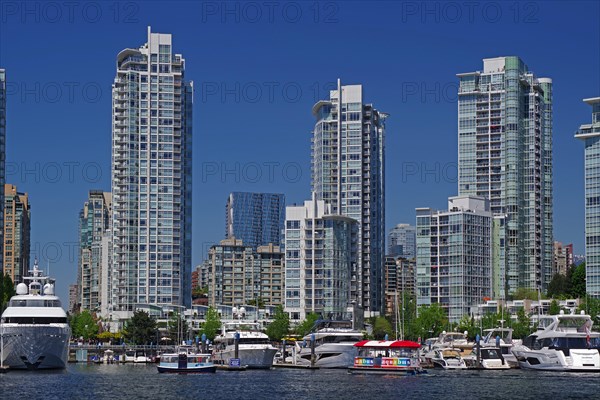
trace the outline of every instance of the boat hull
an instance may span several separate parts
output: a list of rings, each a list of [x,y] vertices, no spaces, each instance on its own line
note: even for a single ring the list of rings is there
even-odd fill
[[[321,368],[348,368],[352,366],[354,362],[354,358],[358,355],[357,349],[353,343],[349,344],[324,344],[315,348],[315,366]],[[311,365],[311,350],[309,347],[302,348],[297,357],[297,364],[309,366]]]
[[[216,368],[215,364],[210,366],[192,367],[187,368],[183,368],[163,366],[157,366],[158,372],[161,373],[169,373],[186,374],[209,373],[216,373]]]
[[[362,367],[349,367],[348,371],[353,374],[369,374],[392,375],[405,375],[409,376],[428,373],[420,368],[384,368]]]
[[[71,334],[71,330],[67,324],[28,325],[18,324],[4,324],[4,358],[3,363],[11,369],[33,370],[50,369],[62,369],[66,368],[68,357],[68,345]]]
[[[252,369],[268,369],[272,367],[275,354],[277,353],[277,349],[273,347],[253,347],[247,348],[240,345],[238,352],[238,357],[240,360],[240,365]],[[235,358],[235,349],[227,348],[223,350],[215,352],[213,359],[214,363],[222,365],[229,365],[229,360]]]
[[[568,358],[561,350],[547,350],[543,351],[529,350],[525,350],[513,351],[516,357],[520,368],[525,369],[555,371],[590,372],[600,372],[600,355],[597,350],[577,349],[571,349]]]

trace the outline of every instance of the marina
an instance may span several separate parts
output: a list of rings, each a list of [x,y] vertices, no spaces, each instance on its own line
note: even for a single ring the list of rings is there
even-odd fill
[[[316,370],[279,368],[271,370],[248,370],[241,373],[226,373],[218,370],[216,374],[158,374],[154,365],[119,364],[115,365],[69,364],[66,370],[41,372],[35,374],[36,385],[23,385],[24,379],[30,379],[31,375],[25,372],[15,371],[0,376],[3,400],[30,398],[52,398],[109,399],[129,397],[134,393],[137,398],[215,398],[242,399],[268,398],[279,399],[337,399],[350,398],[375,398],[386,399],[397,398],[400,392],[403,399],[418,399],[441,398],[450,400],[485,399],[593,398],[590,394],[596,392],[598,375],[588,373],[540,372],[514,369],[504,371],[482,370],[450,371],[432,370],[427,374],[414,376],[376,375],[354,375],[338,369],[322,369]]]

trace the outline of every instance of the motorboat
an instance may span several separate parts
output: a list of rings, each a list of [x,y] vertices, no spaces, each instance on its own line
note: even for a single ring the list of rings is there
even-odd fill
[[[560,314],[540,317],[538,330],[524,340],[522,345],[514,346],[512,350],[521,368],[539,370],[566,371],[600,371],[600,333],[591,331],[593,322],[590,316],[583,313],[566,315],[562,310]]]
[[[227,366],[232,365],[254,369],[268,369],[272,367],[275,354],[277,353],[277,348],[271,344],[267,335],[261,331],[259,323],[253,322],[235,321],[223,323],[221,334],[215,337],[213,345],[213,362],[218,365],[223,365]],[[236,339],[237,341],[237,358],[236,355]],[[237,361],[230,360],[239,360],[239,366]]]
[[[357,356],[354,358],[353,365],[349,367],[349,372],[355,374],[359,373],[364,374],[405,374],[414,375],[424,372],[420,365],[419,354],[420,344],[412,341],[391,341],[363,340],[353,344],[357,351]]]
[[[480,357],[480,365],[478,365],[477,356],[477,349],[473,349],[471,354],[463,357],[467,368],[498,369],[510,369],[510,367],[501,351],[501,348],[491,347],[479,347]]]
[[[427,339],[420,352],[422,365],[426,366],[447,368],[446,364],[443,357],[444,353],[435,352],[438,350],[445,350],[448,355],[452,359],[457,358],[453,355],[457,352],[459,357],[462,361],[462,357],[470,354],[474,346],[474,343],[468,341],[467,332],[449,332],[443,331],[437,338],[434,338]],[[456,364],[453,359],[450,363],[454,366],[449,369],[463,369],[462,365],[464,362]],[[433,360],[437,358],[437,366]]]
[[[36,259],[30,276],[23,278],[26,283],[19,283],[16,288],[16,295],[11,298],[6,309],[1,317],[0,330],[3,345],[2,358],[2,365],[12,369],[34,370],[41,369],[66,369],[68,358],[68,346],[71,335],[71,330],[67,321],[67,316],[61,305],[60,299],[54,294],[55,280],[41,274]]]
[[[135,363],[147,363],[151,362],[150,358],[148,357],[144,351],[138,350],[134,352],[135,353],[133,361]]]
[[[503,359],[504,359],[510,368],[518,368],[518,363],[516,358],[512,352],[512,348],[516,345],[521,345],[523,340],[511,338],[514,330],[510,328],[498,327],[496,328],[488,329],[484,330],[485,336],[481,339],[480,343],[482,347],[492,347],[499,348]]]
[[[354,345],[358,342],[363,340],[363,335],[360,331],[353,329],[351,321],[329,321],[321,320],[316,322],[313,328],[313,332],[305,336],[301,342],[296,342],[296,356],[295,361],[297,365],[301,365],[310,366],[312,358],[311,339],[315,341],[314,346],[314,356],[315,354],[314,366],[321,368],[348,368],[354,364],[354,360],[358,353],[357,349]]]
[[[212,373],[216,372],[216,367],[211,359],[211,354],[196,353],[192,346],[178,346],[176,353],[165,353],[161,355],[159,364],[157,367],[159,373],[178,373],[182,374],[193,373]]]
[[[466,369],[467,367],[465,362],[462,356],[460,349],[448,347],[434,347],[431,351],[426,357],[432,364],[434,368],[441,368],[447,370]]]

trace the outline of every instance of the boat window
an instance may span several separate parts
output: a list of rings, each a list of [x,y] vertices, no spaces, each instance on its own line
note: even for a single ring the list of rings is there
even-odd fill
[[[16,300],[11,300],[9,304],[10,307],[61,307],[61,304],[59,300],[34,299],[33,299],[20,299]]]
[[[552,348],[561,349],[589,349],[593,348],[596,349],[600,348],[600,338],[591,338],[588,340],[585,338],[574,338],[563,337],[557,338],[550,339],[550,343],[548,347]]]
[[[67,323],[67,318],[63,317],[8,317],[6,319],[6,323],[27,324],[42,324],[63,323]]]
[[[240,338],[239,341],[240,344],[268,344],[270,343],[268,339],[266,338]]]

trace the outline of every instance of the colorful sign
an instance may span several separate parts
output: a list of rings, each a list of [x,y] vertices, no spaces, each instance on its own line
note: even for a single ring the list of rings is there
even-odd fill
[[[392,368],[409,367],[411,366],[411,362],[410,358],[383,357],[355,357],[354,362],[354,367],[362,367],[385,368]]]

